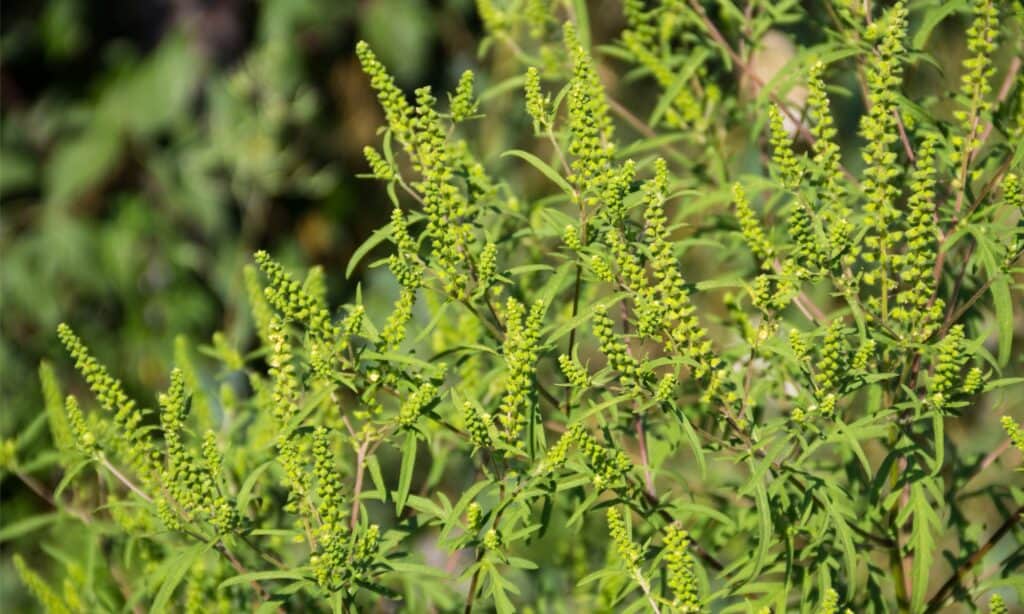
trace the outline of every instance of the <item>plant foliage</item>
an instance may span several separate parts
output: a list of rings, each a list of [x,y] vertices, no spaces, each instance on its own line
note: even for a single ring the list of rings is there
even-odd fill
[[[1024,15],[1020,3],[830,2],[806,12],[797,2],[625,1],[623,31],[599,46],[584,2],[477,0],[487,35],[481,51],[510,50],[522,69],[500,82],[465,73],[448,97],[422,86],[408,97],[368,44],[355,49],[387,119],[378,142],[365,150],[371,178],[385,183],[394,208],[390,223],[354,255],[366,259],[386,240],[392,250],[374,264],[388,267],[400,286],[389,310],[370,309],[361,294],[338,309],[327,304],[321,271],[302,278],[262,251],[244,272],[259,345],[235,349],[222,339],[206,351],[218,362],[212,387],[185,351],[153,410],[135,402],[67,324],[58,333],[97,402],[62,395],[48,366],[42,369],[49,418],[67,475],[53,498],[59,511],[23,531],[51,523],[81,524],[80,547],[54,550],[66,576],[44,579],[18,560],[20,578],[50,611],[260,609],[360,611],[389,605],[406,610],[737,612],[935,612],[958,606],[1004,611],[1021,596],[1023,484],[1008,464],[1024,446],[1020,417],[1021,355],[1013,327],[1022,305],[1024,84],[1020,78]],[[484,157],[478,119],[497,96],[521,92],[522,147]],[[758,44],[797,22],[816,35],[775,74],[758,71]],[[964,66],[942,63],[927,47],[930,32],[955,13],[968,22]],[[909,88],[908,73],[937,69],[963,76],[952,93]],[[962,452],[964,424],[984,423],[989,449],[978,457]],[[614,97],[613,73],[649,94],[626,106]],[[857,107],[859,140],[838,141],[849,122],[832,109]],[[996,524],[973,522],[981,498]]]

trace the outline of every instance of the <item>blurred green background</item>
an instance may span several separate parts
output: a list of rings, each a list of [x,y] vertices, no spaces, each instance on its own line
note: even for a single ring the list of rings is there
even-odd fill
[[[94,351],[144,404],[154,404],[153,392],[165,386],[178,334],[193,345],[207,343],[214,331],[223,330],[238,347],[245,347],[251,335],[241,269],[256,249],[265,248],[295,266],[324,265],[334,305],[352,293],[362,274],[346,279],[340,274],[353,249],[389,218],[390,206],[379,184],[355,177],[366,170],[361,149],[372,141],[383,118],[353,53],[356,40],[368,39],[405,88],[428,83],[448,90],[475,58],[479,29],[471,0],[389,0],[325,2],[314,0],[110,0],[47,0],[43,2],[4,1],[0,28],[0,300],[2,335],[0,339],[0,436],[19,448],[8,447],[0,484],[3,526],[47,509],[46,503],[27,488],[17,473],[53,486],[60,474],[44,451],[49,448],[37,371],[41,359],[51,360],[63,382],[77,382],[54,334],[59,321],[71,322]],[[5,551],[0,568],[0,592],[9,611],[31,610]],[[38,548],[15,542],[2,545],[29,554]],[[31,562],[46,566],[45,554]]]

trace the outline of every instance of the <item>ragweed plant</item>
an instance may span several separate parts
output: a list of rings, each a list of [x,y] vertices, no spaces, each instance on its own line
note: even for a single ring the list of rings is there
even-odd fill
[[[322,270],[301,278],[263,251],[244,273],[259,343],[235,349],[221,335],[208,350],[220,365],[202,377],[184,350],[154,413],[135,402],[67,325],[58,332],[98,403],[68,396],[65,414],[51,367],[41,369],[49,417],[67,474],[53,500],[60,512],[46,522],[83,523],[84,562],[66,555],[67,589],[17,563],[21,579],[49,610],[193,607],[205,601],[237,609],[286,610],[772,612],[933,612],[1020,603],[1023,487],[1019,478],[1021,361],[1014,325],[1021,319],[1021,121],[1021,10],[974,1],[963,78],[956,94],[907,87],[906,75],[930,67],[929,30],[956,10],[930,4],[834,2],[809,15],[796,2],[705,5],[697,1],[625,2],[625,32],[597,45],[583,3],[479,0],[489,53],[511,53],[516,73],[476,93],[487,80],[465,72],[444,105],[430,87],[405,93],[366,43],[356,49],[387,120],[366,155],[371,178],[386,183],[392,222],[355,253],[349,272],[384,241],[397,295],[371,301],[372,285],[338,309],[326,304]],[[523,91],[518,124],[537,146],[494,154],[473,137],[495,94]],[[795,22],[826,29],[772,78],[753,69],[758,40]],[[608,80],[619,66],[652,99],[626,107]],[[840,102],[860,114],[855,126],[833,110]]]

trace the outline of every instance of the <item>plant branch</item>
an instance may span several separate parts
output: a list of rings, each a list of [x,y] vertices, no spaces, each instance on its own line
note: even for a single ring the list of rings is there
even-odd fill
[[[128,478],[115,467],[109,461],[102,453],[98,457],[101,464],[124,485],[130,490],[148,503],[153,503],[152,497],[147,494],[138,487]]]
[[[646,441],[646,428],[644,415],[637,415],[634,421],[635,429],[641,457],[641,461],[643,465],[645,490],[651,497],[656,497],[656,493],[650,466],[647,446]]]
[[[360,508],[360,496],[363,485],[365,466],[365,460],[369,443],[369,437],[366,437],[360,446],[357,452],[356,467],[356,478],[352,497],[353,499],[350,517],[350,527],[353,531],[357,527]]]
[[[998,528],[982,546],[958,565],[951,575],[928,602],[925,609],[926,614],[936,612],[944,606],[949,596],[959,585],[964,575],[979,563],[989,553],[999,540],[1012,530],[1024,515],[1024,506],[1021,506]]]

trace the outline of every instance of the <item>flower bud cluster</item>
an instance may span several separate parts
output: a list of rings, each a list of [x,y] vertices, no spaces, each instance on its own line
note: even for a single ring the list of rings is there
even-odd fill
[[[803,277],[818,270],[822,263],[824,254],[827,248],[819,241],[812,213],[806,202],[801,196],[797,196],[790,204],[788,208],[787,222],[789,235],[794,244],[791,254],[791,260],[798,268],[798,274]]]
[[[75,361],[76,367],[83,376],[104,410],[114,414],[114,421],[119,431],[110,443],[117,454],[125,460],[145,486],[150,486],[159,471],[159,453],[142,425],[144,414],[126,394],[120,381],[110,375],[106,368],[96,360],[67,324],[61,323],[58,328],[58,336],[69,353]]]
[[[339,332],[337,327],[332,321],[330,313],[316,297],[303,289],[301,283],[292,278],[279,263],[273,260],[266,251],[255,252],[254,259],[267,278],[269,283],[264,292],[268,302],[287,319],[301,322],[315,339],[322,342],[330,342],[337,338]]]
[[[736,207],[736,212],[742,234],[749,248],[763,269],[771,268],[771,262],[774,255],[774,250],[772,245],[765,236],[760,220],[752,209],[741,184],[736,182],[733,187],[733,200]]]
[[[361,334],[364,321],[366,314],[364,306],[360,304],[352,305],[349,312],[341,322],[341,329],[343,336],[339,344],[339,349],[345,349],[351,347],[353,338]]]
[[[210,522],[218,532],[222,534],[228,532],[236,526],[239,519],[235,508],[223,493],[219,480],[223,470],[223,455],[219,448],[216,435],[211,429],[205,433],[202,445],[202,451],[205,464],[205,469],[210,479],[210,486],[208,490],[208,497],[205,502]]]
[[[626,197],[633,191],[633,185],[636,178],[636,163],[631,159],[627,159],[615,170],[606,184],[602,198],[602,205],[598,213],[605,221],[609,227],[621,227],[627,216],[627,211],[625,201]]]
[[[632,468],[632,463],[622,451],[613,447],[606,447],[597,442],[586,430],[582,424],[577,422],[571,425],[548,451],[544,461],[538,466],[544,471],[551,472],[560,468],[565,464],[569,452],[573,446],[578,448],[586,460],[587,465],[594,474],[592,481],[595,486],[600,489],[613,487],[628,475]]]
[[[852,227],[849,207],[845,204],[846,190],[846,180],[842,172],[840,148],[836,142],[837,132],[832,115],[824,83],[821,77],[825,67],[822,62],[816,62],[811,69],[808,82],[808,114],[812,124],[810,131],[815,138],[813,146],[814,177],[821,187],[819,191],[822,203],[819,207],[823,227],[828,229],[830,250],[830,256],[842,253],[848,245]]]
[[[402,404],[399,411],[398,422],[401,427],[407,429],[414,427],[417,421],[424,411],[437,397],[437,390],[435,385],[428,381],[421,384],[414,392],[410,394]]]
[[[276,444],[278,461],[284,469],[284,477],[281,484],[288,489],[288,500],[283,509],[287,512],[294,514],[306,514],[308,499],[312,492],[313,485],[312,476],[307,469],[307,462],[310,451],[308,436],[295,434],[291,436],[279,435]]]
[[[608,110],[604,89],[597,74],[593,60],[578,40],[573,22],[566,22],[564,30],[565,45],[573,66],[573,74],[569,84],[567,100],[569,112],[569,128],[571,136],[569,151],[574,157],[570,164],[573,173],[569,178],[578,188],[582,206],[593,206],[599,202],[609,181],[614,174],[611,163],[614,150],[613,139],[613,126]]]
[[[44,404],[51,435],[56,449],[61,452],[65,452],[74,448],[76,444],[76,438],[70,427],[67,414],[65,410],[58,381],[50,363],[46,361],[41,361],[38,372]]]
[[[885,312],[887,297],[895,282],[889,277],[893,247],[903,236],[898,230],[899,213],[894,204],[899,192],[897,177],[901,173],[893,146],[898,139],[898,131],[896,123],[897,97],[902,78],[901,56],[904,51],[903,41],[907,27],[907,10],[902,0],[887,11],[883,19],[872,23],[868,29],[870,35],[879,40],[873,57],[866,70],[866,77],[871,103],[868,113],[861,118],[860,134],[867,142],[862,152],[865,165],[864,178],[862,185],[867,201],[864,206],[868,231],[863,243],[869,249],[863,254],[864,262],[877,265],[876,270],[864,276],[865,283],[873,284],[878,281],[881,300],[872,301],[872,306]]]
[[[396,176],[395,168],[386,160],[371,146],[368,145],[363,148],[363,153],[371,170],[372,175],[374,178],[386,181],[392,181]]]
[[[484,246],[480,253],[477,266],[478,288],[477,293],[481,295],[486,292],[494,281],[497,270],[497,261],[498,249],[495,243],[488,241]]]
[[[473,445],[474,451],[484,449],[490,449],[492,444],[490,424],[491,424],[491,415],[481,412],[474,403],[470,401],[466,401],[463,406],[463,410],[465,426],[467,432]]]
[[[670,373],[662,377],[658,384],[654,395],[655,399],[661,402],[668,402],[672,400],[674,396],[676,387],[678,384],[678,380],[674,374]]]
[[[618,448],[605,446],[596,441],[582,426],[578,424],[578,428],[572,430],[573,441],[587,461],[588,466],[594,473],[592,482],[597,489],[610,488],[623,479],[632,469],[632,464],[626,455]]]
[[[270,322],[273,315],[273,311],[267,302],[260,278],[259,270],[251,265],[246,265],[243,270],[246,293],[257,334],[262,342],[266,345],[270,344],[268,335]]]
[[[466,533],[473,537],[478,533],[483,523],[483,514],[481,506],[475,501],[472,501],[468,506],[466,514]]]
[[[167,498],[161,497],[165,505],[161,511],[162,520],[171,528],[177,528],[179,524],[176,516],[170,512],[175,509],[187,521],[206,520],[220,533],[226,532],[238,524],[238,516],[220,490],[217,479],[221,472],[222,460],[213,432],[208,432],[202,446],[203,463],[186,447],[181,439],[185,423],[185,383],[180,369],[174,369],[171,373],[171,383],[166,393],[160,395],[160,422],[167,450],[167,466],[163,473],[162,480]]]
[[[802,362],[808,359],[811,353],[809,344],[806,336],[797,329],[794,328],[789,331],[788,338],[790,346],[797,359]]]
[[[414,185],[423,195],[423,210],[427,217],[426,235],[431,239],[431,253],[437,264],[437,274],[442,281],[447,294],[457,298],[465,298],[469,277],[460,265],[465,260],[469,245],[473,241],[470,209],[466,198],[453,182],[455,163],[455,158],[449,146],[438,114],[434,107],[436,102],[429,87],[423,87],[416,90],[416,114],[414,121],[416,143],[414,165],[424,179]]]
[[[341,479],[335,467],[336,461],[330,447],[326,429],[319,427],[313,434],[314,471],[317,482],[318,514],[321,523],[317,533],[318,551],[310,560],[314,575],[321,586],[332,591],[340,590],[351,583],[365,578],[379,552],[379,526],[374,524],[354,533],[345,522],[346,513],[341,487]]]
[[[533,379],[539,354],[539,337],[545,305],[539,301],[534,303],[527,317],[525,313],[525,307],[513,297],[509,297],[506,308],[506,331],[503,349],[503,354],[507,372],[505,383],[505,392],[502,398],[498,414],[501,438],[510,446],[521,449],[526,447],[520,436],[521,432],[527,421],[527,416],[535,401],[535,392],[533,388]]]
[[[796,190],[801,184],[803,169],[793,150],[792,139],[785,125],[782,111],[773,104],[769,109],[770,142],[772,147],[772,160],[780,182],[787,190]]]
[[[863,372],[867,371],[876,354],[877,344],[873,339],[867,339],[858,348],[851,361],[851,367],[854,371]]]
[[[297,370],[294,362],[292,346],[285,323],[278,316],[273,316],[269,326],[270,354],[268,360],[269,368],[268,372],[273,385],[273,412],[280,428],[284,429],[293,416],[298,412],[301,393]]]
[[[667,584],[672,591],[674,596],[673,602],[674,611],[695,614],[704,610],[700,599],[694,559],[689,551],[690,541],[688,532],[674,525],[669,525],[666,529],[663,548],[667,580]]]
[[[578,251],[582,250],[582,242],[577,229],[573,224],[567,224],[563,233],[563,241],[568,248],[573,251]]]
[[[396,247],[396,252],[388,257],[388,266],[402,287],[414,290],[422,285],[423,267],[418,258],[416,242],[409,233],[406,219],[402,209],[397,207],[392,210],[391,223],[391,239]]]
[[[610,248],[622,282],[631,290],[640,296],[651,291],[646,274],[639,258],[632,250],[620,231],[614,227],[606,232],[605,238]]]
[[[593,331],[599,342],[601,351],[607,358],[609,367],[619,373],[623,384],[636,389],[641,386],[645,376],[637,359],[630,355],[626,344],[614,330],[614,324],[610,317],[606,314],[602,306],[598,306],[593,319]]]
[[[174,346],[174,362],[181,371],[186,388],[192,392],[190,414],[199,430],[205,431],[214,427],[214,417],[209,396],[204,388],[200,377],[200,373],[195,364],[192,357],[188,337],[179,334],[175,339]]]
[[[377,93],[379,102],[384,111],[386,120],[392,133],[399,142],[405,147],[406,151],[411,153],[413,145],[412,130],[412,108],[404,94],[396,85],[393,78],[376,56],[365,41],[359,41],[356,46],[356,53],[365,74],[369,76],[371,86]]]
[[[727,389],[726,376],[722,362],[714,353],[706,331],[699,323],[670,240],[664,208],[668,184],[667,166],[663,159],[657,159],[655,163],[655,176],[644,184],[645,220],[651,258],[651,266],[656,283],[652,291],[640,296],[639,312],[650,309],[661,323],[660,328],[666,333],[661,337],[667,351],[680,353],[695,364],[692,375],[704,385],[703,401],[718,398],[727,404],[735,401],[735,394]]]
[[[554,445],[549,448],[546,456],[544,462],[540,465],[543,470],[552,471],[559,469],[565,464],[568,453],[577,435],[577,432],[583,428],[579,423],[573,425],[561,435]]]
[[[1008,207],[1015,209],[1020,216],[1017,223],[1017,239],[1006,246],[1006,250],[1002,265],[1004,269],[1009,269],[1024,250],[1024,193],[1019,176],[1013,173],[1009,173],[1004,177],[1002,185],[1004,201]],[[1024,108],[1019,111],[1024,124]],[[1024,107],[1024,96],[1022,96],[1021,105]],[[1024,130],[1022,130],[1022,139],[1024,139]]]
[[[1001,594],[995,592],[990,599],[989,604],[989,614],[1008,614],[1009,610]]]
[[[616,507],[609,507],[607,511],[607,518],[609,533],[612,541],[615,545],[620,558],[631,573],[637,573],[639,569],[639,563],[643,555],[642,549],[634,542],[621,514]]]
[[[958,169],[958,175],[954,180],[954,189],[964,190],[963,182],[966,178],[967,168],[974,154],[981,145],[981,127],[985,123],[981,120],[989,114],[992,106],[987,97],[991,91],[990,81],[996,70],[993,60],[999,29],[997,3],[992,0],[973,0],[974,19],[967,32],[967,47],[972,55],[964,60],[965,73],[962,77],[960,94],[966,109],[955,111],[954,115],[964,132],[951,138],[954,149],[951,159],[953,166]]]
[[[313,430],[312,439],[312,450],[314,462],[314,475],[316,479],[316,492],[319,502],[318,509],[321,520],[325,524],[332,524],[340,520],[344,514],[342,493],[341,488],[342,481],[336,469],[337,462],[331,447],[328,428],[319,425]]]
[[[819,611],[823,614],[836,614],[838,611],[838,605],[839,595],[833,588],[827,588],[822,599]]]
[[[590,267],[596,277],[602,281],[609,283],[615,283],[615,276],[610,265],[607,260],[598,254],[593,254],[589,260]]]
[[[484,26],[486,31],[494,34],[505,33],[511,20],[505,12],[498,9],[494,4],[493,0],[476,0],[476,11],[480,18]]]
[[[186,404],[187,399],[184,378],[180,369],[174,369],[168,390],[158,397],[161,408],[160,418],[166,449],[167,465],[162,474],[162,483],[167,497],[161,496],[160,516],[163,521],[169,528],[179,528],[179,520],[172,510],[176,509],[187,521],[206,520],[220,533],[229,532],[237,523],[237,515],[220,490],[217,479],[222,469],[222,457],[217,447],[215,435],[209,431],[202,445],[203,463],[185,445],[182,438],[185,426]]]
[[[936,355],[933,367],[933,372],[929,385],[929,401],[938,409],[942,409],[960,389],[961,373],[968,359],[965,346],[964,325],[958,324],[950,328],[945,337],[935,345]]]
[[[14,553],[13,560],[15,570],[21,582],[48,614],[70,614],[72,611],[58,593],[52,589],[48,583],[27,565],[20,554]]]
[[[1018,424],[1012,417],[1007,415],[1001,418],[1001,424],[1012,444],[1016,448],[1024,454],[1024,427]]]
[[[975,394],[980,391],[985,381],[985,375],[979,367],[973,367],[967,372],[961,387],[961,392],[965,395],[969,396]]]
[[[796,291],[796,286],[793,280],[797,273],[785,269],[784,274],[776,275],[765,273],[756,276],[750,291],[752,304],[760,310],[770,315],[774,312],[786,308]],[[793,260],[787,260],[783,266],[789,269],[794,268]]]
[[[412,311],[416,295],[413,289],[403,287],[393,309],[380,333],[382,351],[391,351],[397,349],[406,336],[406,327],[412,316]]]
[[[434,270],[448,295],[459,300],[467,299],[470,277],[464,265],[469,257],[471,245],[474,241],[473,222],[477,209],[470,207],[470,201],[457,184],[456,173],[465,174],[469,198],[480,198],[492,192],[494,187],[481,165],[474,160],[464,142],[450,143],[430,87],[421,87],[415,91],[415,105],[410,105],[383,66],[363,42],[356,48],[365,71],[370,77],[393,133],[403,145],[421,179],[411,185],[420,193],[427,224],[424,233],[429,238]],[[473,99],[473,74],[467,70],[463,75],[451,100],[451,118],[455,122],[467,119],[476,112],[477,104]],[[402,270],[404,283],[415,283],[406,270]],[[415,254],[414,245],[407,242],[406,253]]]
[[[551,124],[551,118],[549,114],[550,100],[550,94],[542,93],[541,82],[538,70],[534,67],[529,67],[526,74],[524,87],[526,110],[532,119],[535,133],[548,129]]]
[[[899,276],[904,288],[896,295],[897,306],[891,313],[894,320],[904,323],[909,331],[913,331],[915,339],[924,340],[934,332],[936,315],[941,314],[944,304],[940,298],[935,300],[937,307],[929,309],[929,304],[934,292],[934,282],[932,272],[938,247],[938,231],[935,221],[935,151],[937,143],[937,136],[929,135],[918,149],[916,165],[911,178],[910,193],[907,203],[906,253],[894,257],[894,264],[900,268]]]
[[[816,365],[817,371],[814,377],[816,389],[816,394],[819,400],[826,398],[828,394],[837,391],[846,372],[845,333],[842,318],[835,318],[828,326]]]
[[[478,109],[478,103],[473,96],[474,73],[470,70],[466,70],[461,75],[455,91],[454,95],[450,97],[450,109],[452,120],[455,122],[465,121],[474,115]]]
[[[558,362],[561,370],[566,377],[570,385],[579,390],[583,390],[590,387],[590,377],[585,368],[566,354],[563,354],[558,357]]]
[[[503,546],[504,541],[500,532],[495,527],[487,530],[484,536],[483,541],[484,548],[489,551],[497,551]]]

